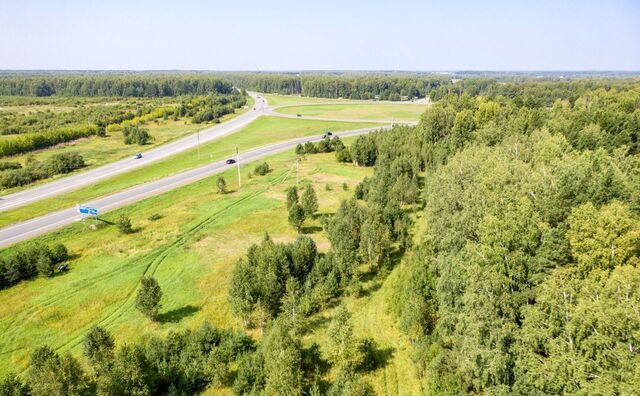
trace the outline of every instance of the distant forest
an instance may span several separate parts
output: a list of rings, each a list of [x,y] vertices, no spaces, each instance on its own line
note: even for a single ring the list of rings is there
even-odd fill
[[[0,95],[11,96],[30,96],[45,97],[54,95],[61,96],[76,96],[93,97],[97,96],[110,97],[166,97],[186,95],[229,94],[234,90],[230,82],[209,76],[183,75],[170,75],[165,76],[149,74],[141,75],[53,75],[49,74],[37,75],[6,74],[0,76]]]

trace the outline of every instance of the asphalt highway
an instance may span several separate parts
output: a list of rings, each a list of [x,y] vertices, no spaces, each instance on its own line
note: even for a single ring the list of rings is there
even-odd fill
[[[87,202],[83,202],[84,205],[98,208],[101,214],[108,211],[145,199],[196,181],[236,166],[235,164],[226,164],[226,160],[221,160],[155,181],[146,183],[103,197]],[[0,247],[8,246],[43,234],[80,220],[81,216],[75,207],[65,209],[21,222],[0,229]],[[298,144],[310,141],[320,141],[322,136],[314,136],[295,139],[276,143],[248,151],[240,154],[241,162],[250,162],[294,147]],[[213,137],[210,133],[209,140],[228,133],[249,122],[256,117],[255,113],[262,114],[262,107],[256,107],[256,111],[247,112],[251,115],[243,118],[244,114],[233,120],[238,120],[241,116],[243,121],[237,121],[235,129],[226,128]],[[374,130],[389,129],[390,125],[368,128],[336,133],[334,135],[342,137],[354,136],[368,133]],[[262,100],[256,100],[256,106],[262,105]]]
[[[54,196],[67,191],[75,190],[109,177],[144,166],[178,153],[197,146],[198,142],[203,143],[225,136],[237,131],[265,113],[266,104],[260,99],[255,99],[255,110],[251,109],[244,113],[230,120],[199,132],[144,152],[142,158],[138,159],[131,157],[86,171],[77,173],[42,185],[4,196],[0,196],[0,212],[12,209],[46,198]],[[254,93],[249,93],[254,98],[258,96]]]

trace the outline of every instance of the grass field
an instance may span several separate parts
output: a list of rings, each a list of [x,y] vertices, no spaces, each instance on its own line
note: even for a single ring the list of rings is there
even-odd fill
[[[39,201],[3,213],[0,217],[0,227],[31,218],[56,210],[68,207],[145,182],[158,179],[180,171],[188,169],[230,156],[234,153],[236,146],[242,151],[276,142],[304,136],[318,135],[329,129],[336,131],[364,128],[375,124],[345,122],[332,122],[289,119],[273,117],[261,117],[239,131],[223,138],[202,144],[200,148],[200,159],[195,148],[154,163],[148,166],[130,171],[98,182],[90,186]]]
[[[38,239],[34,243],[64,242],[78,258],[71,262],[71,271],[50,279],[34,279],[0,292],[0,329],[3,333],[0,343],[0,375],[12,368],[20,370],[26,366],[30,349],[39,344],[48,344],[60,350],[80,355],[82,339],[88,329],[95,324],[103,325],[115,334],[118,344],[135,341],[151,334],[165,334],[171,330],[196,327],[205,320],[220,326],[240,328],[241,324],[231,313],[227,301],[227,289],[234,264],[251,243],[258,242],[267,230],[276,241],[290,241],[297,235],[286,220],[285,189],[296,181],[291,167],[295,155],[291,151],[271,157],[267,160],[274,169],[268,176],[245,179],[242,190],[223,195],[215,193],[215,176],[107,214],[103,220],[112,221],[123,212],[129,215],[138,231],[130,235],[120,235],[113,225],[91,230],[86,224],[78,223]],[[347,299],[347,305],[354,314],[353,323],[358,336],[372,336],[382,349],[392,352],[386,366],[367,375],[367,379],[379,394],[415,394],[420,387],[409,360],[409,345],[386,312],[387,284],[394,280],[395,269],[387,279],[370,279],[364,286],[372,292],[365,297]],[[312,182],[318,194],[321,213],[333,213],[342,199],[349,197],[358,181],[371,173],[371,169],[336,163],[332,154],[309,155],[300,165],[301,182]],[[133,306],[133,296],[142,274],[156,276],[163,290],[163,308],[158,324],[146,320]],[[327,310],[311,319],[322,324],[304,337],[304,343],[318,342],[322,348],[326,343],[326,331],[334,310]],[[322,231],[310,234],[322,252],[330,246]],[[234,170],[224,174],[231,188],[235,188]],[[318,230],[319,223],[309,220],[304,224],[309,229]],[[229,389],[211,389],[207,394],[227,394]],[[148,217],[157,212],[163,218],[149,222]],[[348,191],[341,190],[343,181],[349,185]],[[243,174],[254,167],[248,164]]]
[[[242,255],[250,243],[259,241],[265,231],[269,231],[276,240],[293,240],[296,232],[287,224],[284,189],[296,181],[294,175],[287,176],[295,156],[291,150],[268,159],[274,170],[269,175],[246,180],[241,191],[222,195],[215,193],[215,177],[207,179],[107,214],[103,220],[114,220],[121,213],[128,213],[139,231],[130,235],[120,235],[112,225],[91,232],[85,224],[77,223],[62,230],[37,239],[34,243],[64,242],[80,257],[72,262],[72,271],[54,278],[29,281],[0,292],[0,330],[4,331],[0,344],[0,367],[7,368],[9,363],[23,365],[34,340],[63,349],[73,349],[89,327],[98,322],[114,330],[120,340],[132,340],[147,333],[162,332],[208,319],[219,325],[239,325],[231,316],[226,301],[226,286],[233,263]],[[353,188],[358,180],[370,173],[370,169],[338,164],[331,154],[311,156],[300,165],[301,177],[313,181],[318,193],[322,211],[333,211],[341,198],[347,197],[352,191],[342,191],[341,184],[346,181]],[[157,276],[165,293],[162,321],[157,324],[145,320],[132,307],[130,297],[143,273]],[[231,170],[225,175],[232,189],[235,170]],[[314,235],[322,249],[328,246],[323,236]],[[150,223],[146,218],[155,213],[162,215],[161,219]],[[333,186],[332,191],[325,191],[325,184]],[[244,176],[252,166],[248,164]]]
[[[193,124],[182,119],[177,121],[167,120],[145,125],[153,139],[149,144],[143,146],[124,144],[121,132],[108,133],[106,137],[100,137],[96,136],[80,139],[48,148],[20,155],[2,158],[2,161],[17,161],[23,164],[30,157],[39,160],[44,160],[52,155],[70,152],[76,152],[82,155],[87,165],[83,170],[113,162],[133,155],[138,152],[147,150],[207,128],[214,126],[214,124]],[[51,178],[41,180],[25,186],[2,190],[0,194],[4,195],[33,187],[69,175],[58,175]],[[221,121],[225,121],[245,112],[253,106],[253,98],[249,97],[247,109],[237,109],[235,113],[222,116]]]
[[[294,115],[298,114],[309,117],[316,117],[338,119],[368,120],[375,121],[384,120],[417,121],[426,108],[426,104],[374,103],[356,103],[346,104],[334,104],[312,105],[285,107],[276,109],[277,112]]]
[[[293,95],[262,94],[260,95],[267,99],[267,103],[271,106],[288,105],[304,104],[321,103],[356,103],[358,102],[346,99],[318,98],[316,97],[308,97]]]

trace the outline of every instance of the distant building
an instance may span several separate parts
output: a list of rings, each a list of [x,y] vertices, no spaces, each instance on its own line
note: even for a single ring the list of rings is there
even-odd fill
[[[409,97],[407,96],[400,96],[400,101],[408,101],[409,99]]]
[[[374,100],[378,101],[379,99],[380,101],[380,95],[375,95],[374,98]]]

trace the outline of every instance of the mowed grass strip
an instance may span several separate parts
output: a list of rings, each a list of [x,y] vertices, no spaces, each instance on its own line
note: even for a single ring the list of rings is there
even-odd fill
[[[386,120],[407,121],[415,121],[419,120],[420,116],[426,109],[426,104],[394,103],[361,103],[356,102],[347,104],[326,104],[284,107],[276,109],[277,112],[293,115],[300,114],[304,116],[336,119],[355,120],[388,121]]]
[[[309,97],[294,95],[261,94],[261,96],[267,99],[267,103],[271,106],[290,105],[302,104],[323,103],[357,103],[357,101],[346,99],[321,98],[315,97]]]
[[[0,374],[12,368],[25,368],[31,349],[36,345],[47,344],[62,351],[69,350],[80,355],[82,339],[90,327],[97,324],[106,327],[114,333],[119,343],[130,342],[150,334],[163,334],[170,330],[195,326],[206,320],[224,327],[240,327],[240,322],[231,315],[226,299],[228,284],[234,263],[243,255],[250,244],[259,241],[267,230],[277,241],[293,240],[297,235],[287,221],[287,213],[284,203],[286,189],[296,181],[292,166],[295,156],[292,150],[267,159],[273,170],[268,176],[246,178],[248,171],[256,164],[247,165],[242,172],[245,179],[241,191],[235,191],[235,170],[224,173],[232,192],[223,195],[216,193],[215,176],[110,213],[104,217],[104,221],[113,221],[122,213],[129,215],[138,232],[128,235],[121,235],[112,224],[93,230],[87,224],[77,223],[57,232],[39,238],[30,243],[64,242],[77,257],[71,264],[71,271],[50,279],[41,278],[25,282],[0,292],[0,330],[4,333],[0,343]],[[318,194],[322,212],[334,212],[341,200],[350,196],[358,181],[371,173],[371,169],[336,163],[331,153],[308,156],[300,165],[301,182],[313,182]],[[160,323],[152,323],[141,315],[132,304],[139,278],[144,275],[157,276],[164,294]],[[322,250],[328,249],[328,242],[322,233],[312,235]],[[316,230],[321,227],[316,220],[308,220],[305,226]],[[147,219],[156,212],[162,217],[154,222]],[[349,184],[349,191],[342,191],[342,182]]]
[[[139,184],[157,179],[234,155],[237,146],[241,152],[254,148],[277,142],[305,136],[313,136],[321,134],[327,130],[340,131],[363,128],[377,125],[367,123],[335,122],[291,119],[263,116],[235,133],[200,145],[200,156],[197,149],[188,150],[152,164],[98,182],[89,186],[53,197],[45,199],[5,212],[0,212],[0,227],[33,218],[57,210],[63,209],[89,200],[116,192]]]

